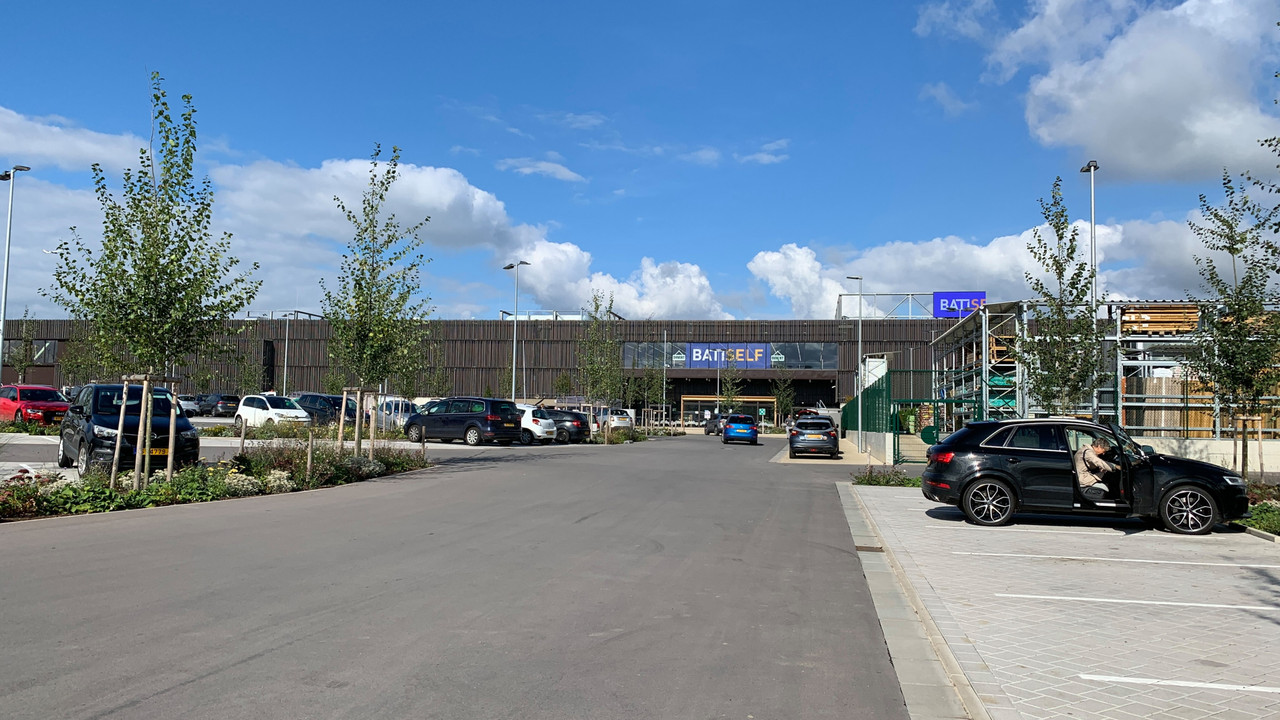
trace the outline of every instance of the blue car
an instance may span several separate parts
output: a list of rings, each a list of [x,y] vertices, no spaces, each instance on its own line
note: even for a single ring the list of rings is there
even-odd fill
[[[722,443],[726,444],[732,440],[737,441],[747,441],[754,445],[758,445],[758,428],[756,422],[752,417],[745,415],[732,415],[727,418],[723,430]]]

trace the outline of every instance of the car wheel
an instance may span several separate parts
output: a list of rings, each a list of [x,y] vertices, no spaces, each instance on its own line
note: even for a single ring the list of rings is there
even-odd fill
[[[557,433],[555,441],[562,444],[566,444],[569,443],[570,438],[567,430],[560,429]]]
[[[406,432],[407,437],[409,441],[416,443],[422,442],[423,438],[422,433],[422,428],[418,425],[414,424],[409,426]]]
[[[465,441],[468,446],[476,446],[480,445],[482,441],[481,434],[478,428],[473,426],[468,428],[465,433]]]
[[[61,468],[70,468],[75,462],[65,453],[65,437],[60,436],[58,449],[57,466]]]
[[[14,424],[22,421],[21,410],[15,412],[13,419]]]
[[[520,439],[522,444],[527,446],[532,445],[534,440],[533,435],[531,431],[527,429],[522,429]]]
[[[975,524],[986,526],[999,526],[1009,523],[1014,511],[1014,496],[1008,485],[1002,481],[991,479],[979,479],[967,487],[962,497],[962,509],[966,517]]]
[[[1161,517],[1166,527],[1172,532],[1182,534],[1201,535],[1209,533],[1219,520],[1218,510],[1212,497],[1204,490],[1194,486],[1185,485],[1174,488],[1165,495],[1160,506]]]
[[[90,466],[90,451],[88,442],[81,442],[78,449],[76,466],[78,471],[82,478],[88,473]]]
[[[751,444],[753,445],[757,445],[759,444],[758,439],[752,439]]]
[[[796,459],[797,455],[795,451],[793,450],[789,450],[789,455],[790,459]]]
[[[727,444],[728,442],[728,441],[727,437],[722,437],[722,444]]]
[[[234,419],[233,426],[237,432],[241,430],[243,424],[244,424],[242,416],[237,415]]]
[[[268,418],[263,423],[263,428],[269,428],[274,427],[275,423],[274,419]]]

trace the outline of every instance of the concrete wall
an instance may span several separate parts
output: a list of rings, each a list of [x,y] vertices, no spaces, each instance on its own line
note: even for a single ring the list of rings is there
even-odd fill
[[[1238,465],[1238,460],[1233,464],[1233,441],[1228,439],[1135,437],[1134,440],[1141,445],[1149,445],[1159,452],[1209,462],[1229,468]],[[1270,477],[1280,472],[1280,440],[1265,440],[1262,444],[1263,449],[1262,464]],[[1255,438],[1249,441],[1249,468],[1251,473],[1259,470],[1258,443]],[[1239,453],[1239,445],[1235,443],[1235,452]]]
[[[873,459],[883,464],[893,464],[893,433],[880,433],[866,432],[865,434],[868,456]],[[847,431],[847,436],[856,446],[858,438],[856,430]]]

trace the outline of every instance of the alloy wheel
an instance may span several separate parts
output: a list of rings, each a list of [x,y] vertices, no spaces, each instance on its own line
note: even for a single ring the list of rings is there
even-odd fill
[[[964,510],[973,522],[983,525],[1002,525],[1010,519],[1013,513],[1013,495],[1004,483],[997,481],[980,481],[968,489],[965,495]]]
[[[76,466],[78,471],[82,477],[89,472],[89,448],[87,442],[81,442],[77,454],[77,462]]]
[[[1162,506],[1162,514],[1167,526],[1175,532],[1185,534],[1203,534],[1209,532],[1217,521],[1217,510],[1211,497],[1199,488],[1189,487],[1176,488],[1165,499]]]

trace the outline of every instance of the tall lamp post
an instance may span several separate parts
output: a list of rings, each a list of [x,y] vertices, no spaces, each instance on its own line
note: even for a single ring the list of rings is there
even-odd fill
[[[13,209],[13,195],[16,182],[16,173],[30,170],[30,166],[16,165],[11,170],[0,171],[0,181],[9,181],[9,194],[5,246],[3,264],[3,278],[0,282],[0,368],[2,368],[4,360],[4,329],[7,305],[7,285],[8,281]]]
[[[1090,203],[1091,213],[1090,230],[1091,266],[1093,270],[1093,280],[1091,292],[1091,301],[1095,306],[1097,302],[1097,278],[1098,270],[1096,248],[1095,182],[1094,184],[1094,174],[1100,168],[1096,160],[1090,160],[1080,171],[1089,175],[1090,181]]]
[[[519,267],[529,265],[531,263],[521,260],[507,264],[502,268],[505,270],[515,270],[515,288],[513,320],[512,363],[511,388],[511,399],[515,401],[516,375],[516,358],[518,315]]]
[[[865,388],[862,352],[862,327],[863,305],[863,278],[859,276],[846,276],[846,279],[858,280],[858,294],[857,357],[858,368],[857,373],[857,415],[858,447],[860,453],[865,453],[865,442],[863,428],[863,414],[862,410],[863,402],[862,394]]]

